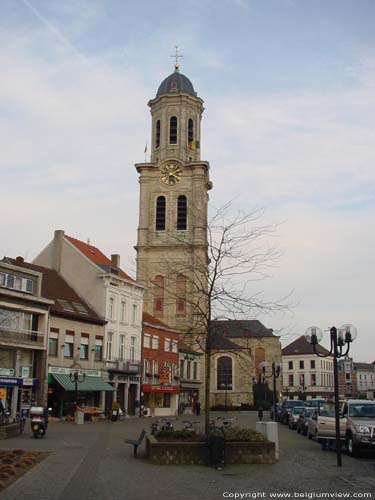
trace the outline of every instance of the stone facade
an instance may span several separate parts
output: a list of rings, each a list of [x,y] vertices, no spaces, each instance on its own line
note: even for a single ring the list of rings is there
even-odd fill
[[[229,406],[254,405],[254,382],[258,382],[262,372],[262,366],[266,367],[266,377],[270,376],[272,363],[281,363],[281,346],[279,338],[273,334],[271,330],[267,329],[258,321],[221,321],[215,322],[215,331],[211,333],[213,337],[213,347],[211,361],[210,406],[220,405]],[[219,365],[222,358],[230,358],[226,365],[232,368],[225,368],[226,372],[220,373]],[[277,400],[280,398],[281,386],[281,376],[276,381]],[[272,391],[274,380],[270,377],[263,380]]]

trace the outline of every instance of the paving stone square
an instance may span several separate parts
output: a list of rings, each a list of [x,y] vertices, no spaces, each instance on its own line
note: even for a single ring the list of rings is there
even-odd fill
[[[148,463],[144,456],[145,447],[143,442],[138,459],[134,459],[132,447],[124,443],[124,438],[136,438],[144,427],[150,433],[151,419],[131,418],[114,423],[109,421],[90,423],[78,426],[72,423],[62,422],[50,424],[45,438],[35,440],[28,427],[22,436],[0,442],[0,448],[18,448],[50,451],[48,457],[0,494],[0,500],[156,500],[219,500],[225,498],[234,498],[234,494],[247,494],[242,498],[271,498],[273,493],[300,494],[299,498],[309,498],[306,494],[331,493],[359,494],[372,493],[375,499],[375,454],[370,452],[359,459],[343,456],[343,468],[337,468],[335,452],[322,452],[318,444],[279,424],[280,452],[280,461],[273,465],[228,465],[221,471],[205,466],[160,466]],[[255,428],[256,418],[255,412],[238,416],[235,425]],[[186,417],[174,421],[175,428],[183,428]],[[188,417],[195,421],[197,417]]]

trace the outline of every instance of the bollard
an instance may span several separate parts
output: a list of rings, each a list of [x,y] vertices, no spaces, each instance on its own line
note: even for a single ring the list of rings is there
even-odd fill
[[[278,428],[278,424],[275,422],[267,422],[257,421],[256,424],[256,431],[260,433],[269,441],[275,443],[275,456],[276,460],[279,460],[279,447]]]

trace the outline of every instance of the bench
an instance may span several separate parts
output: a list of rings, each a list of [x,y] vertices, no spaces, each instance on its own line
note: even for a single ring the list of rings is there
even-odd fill
[[[139,439],[126,439],[124,440],[126,444],[129,444],[133,445],[134,454],[134,458],[137,458],[137,448],[139,447],[143,440],[146,434],[146,431],[143,429],[138,438]]]

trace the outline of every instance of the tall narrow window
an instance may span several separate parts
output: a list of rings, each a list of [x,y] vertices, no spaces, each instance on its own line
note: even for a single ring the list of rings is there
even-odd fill
[[[228,356],[220,356],[217,361],[217,390],[232,390],[233,386],[232,385],[232,359]]]
[[[164,196],[160,196],[157,198],[156,209],[156,231],[165,230],[165,226],[166,206],[166,201]]]
[[[178,315],[184,315],[186,312],[186,277],[183,275],[179,274],[177,277],[176,282],[176,294],[177,298],[176,305],[176,311]]]
[[[111,359],[112,361],[112,350],[113,334],[112,332],[108,332],[107,334],[106,353],[106,359],[110,361]]]
[[[154,312],[157,313],[161,313],[163,312],[164,302],[164,277],[159,275],[157,276],[156,276],[153,282],[154,286]]]
[[[188,121],[188,148],[191,150],[195,149],[194,134],[194,124],[193,119],[190,118]]]
[[[187,228],[187,199],[185,195],[181,195],[178,197],[177,210],[177,230],[186,230]]]
[[[170,132],[169,143],[172,144],[177,144],[178,124],[177,118],[176,116],[172,116],[170,119]]]
[[[120,333],[119,340],[119,358],[120,360],[124,360],[125,356],[125,335],[121,334]]]
[[[130,340],[130,361],[134,362],[135,361],[136,347],[136,337],[132,336]]]
[[[155,144],[155,148],[159,148],[160,146],[160,120],[158,120],[156,121]]]

